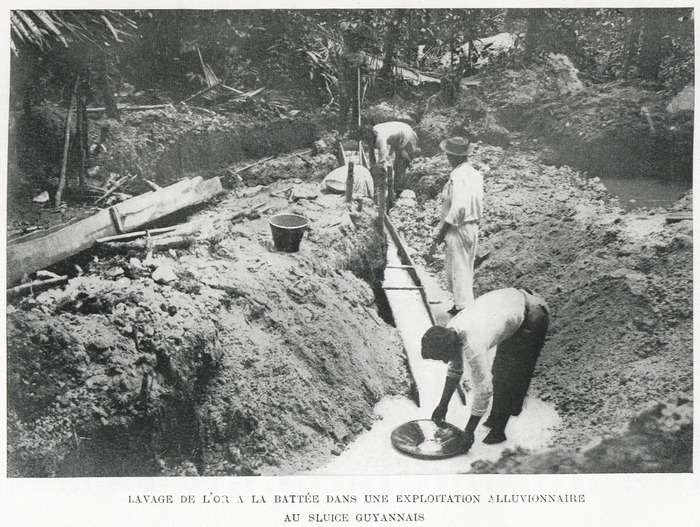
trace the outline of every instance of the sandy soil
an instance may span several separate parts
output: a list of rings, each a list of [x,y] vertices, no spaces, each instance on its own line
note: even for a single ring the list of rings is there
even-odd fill
[[[349,211],[341,196],[321,194],[319,182],[335,163],[329,138],[309,152],[268,161],[245,172],[245,178],[228,177],[229,194],[191,217],[189,228],[180,238],[104,248],[90,255],[67,285],[8,304],[8,467],[10,476],[242,475],[295,473],[327,465],[376,421],[375,404],[387,396],[404,396],[411,391],[401,343],[373,289],[381,280],[385,251],[373,228],[376,210],[366,202],[362,212]],[[533,395],[555,408],[562,421],[551,430],[548,442],[567,450],[554,460],[522,461],[523,451],[472,467],[486,472],[635,470],[686,471],[692,397],[692,221],[666,222],[668,212],[692,212],[692,192],[668,209],[623,211],[597,180],[543,158],[539,146],[495,125],[493,113],[473,101],[429,108],[418,126],[425,156],[414,161],[408,174],[419,199],[399,201],[390,214],[420,263],[444,283],[440,259],[429,264],[423,259],[437,219],[437,194],[449,172],[446,160],[433,151],[439,135],[460,130],[468,109],[485,124],[471,160],[486,176],[486,198],[475,286],[477,295],[499,287],[527,287],[544,295],[553,311],[553,324],[531,388]],[[312,222],[297,254],[279,253],[273,246],[267,218],[281,210],[305,214]],[[623,440],[623,450],[639,453],[642,444],[656,445],[647,459],[664,460],[634,465],[611,461],[599,449]],[[213,143],[199,133],[178,148],[193,148],[202,160]],[[223,158],[206,170],[232,174],[243,165]],[[585,463],[572,457],[577,448],[598,444]],[[147,162],[150,168],[177,159],[172,152]],[[258,206],[258,215],[239,221],[235,213]],[[648,405],[654,409],[635,418]]]
[[[289,470],[289,465],[312,464],[344,447],[354,435],[372,424],[372,406],[384,395],[408,392],[408,379],[399,338],[377,313],[371,288],[351,271],[370,273],[382,260],[364,252],[373,244],[369,214],[348,214],[341,196],[318,195],[319,185],[296,180],[235,192],[193,219],[194,241],[188,248],[154,253],[136,251],[95,259],[83,276],[72,279],[67,286],[20,302],[9,318],[11,406],[10,467],[29,475],[77,474],[91,470],[102,452],[95,435],[100,428],[135,438],[123,446],[125,460],[146,449],[138,444],[136,430],[144,429],[156,457],[139,470],[146,473],[252,474]],[[279,210],[303,213],[312,223],[298,254],[275,251],[266,217]],[[272,206],[258,219],[234,224],[228,219],[237,211],[262,201]],[[117,455],[100,473],[130,474],[135,468]],[[81,453],[65,457],[78,444]]]
[[[592,437],[622,430],[642,404],[692,389],[692,221],[666,223],[666,210],[625,212],[610,200],[600,182],[584,179],[572,169],[543,166],[526,152],[506,151],[496,147],[479,146],[472,160],[485,173],[486,185],[485,215],[478,254],[484,259],[474,276],[477,294],[501,287],[527,287],[544,295],[553,311],[553,322],[533,387],[547,400],[553,400],[567,423],[557,439],[562,444],[579,445]],[[438,199],[420,205],[401,199],[391,215],[419,257],[425,256],[430,236],[438,221]],[[445,162],[434,158],[418,163],[425,173],[438,173]],[[672,209],[691,211],[691,193]],[[439,274],[443,268],[439,261],[431,266]],[[445,172],[435,177],[444,182]]]

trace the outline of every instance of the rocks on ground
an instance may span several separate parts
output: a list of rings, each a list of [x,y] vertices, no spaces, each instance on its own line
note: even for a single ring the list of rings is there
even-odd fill
[[[240,475],[296,472],[323,461],[372,424],[372,406],[384,395],[408,393],[409,385],[399,336],[378,316],[371,287],[363,279],[381,272],[384,255],[372,227],[375,214],[370,207],[348,216],[343,196],[319,194],[319,181],[285,180],[247,194],[241,189],[194,217],[193,242],[184,249],[147,250],[130,244],[124,254],[115,249],[98,254],[79,277],[72,278],[66,286],[20,302],[8,317],[9,471],[13,476],[102,475]],[[282,253],[274,249],[267,220],[275,212],[288,210],[306,215],[312,222],[298,253]],[[248,209],[263,201],[272,206],[257,219],[232,222],[237,210]]]

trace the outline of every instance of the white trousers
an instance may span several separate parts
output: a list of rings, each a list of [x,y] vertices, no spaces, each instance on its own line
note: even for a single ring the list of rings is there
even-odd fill
[[[445,236],[445,270],[448,288],[453,297],[454,306],[458,309],[463,309],[474,301],[473,286],[474,263],[478,240],[478,225],[474,223],[467,223],[460,227],[450,227]]]

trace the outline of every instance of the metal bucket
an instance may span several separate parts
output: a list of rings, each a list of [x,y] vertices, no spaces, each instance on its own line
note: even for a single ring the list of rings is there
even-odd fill
[[[274,245],[277,250],[290,253],[299,251],[300,243],[309,224],[309,220],[302,216],[294,214],[278,214],[269,219]]]

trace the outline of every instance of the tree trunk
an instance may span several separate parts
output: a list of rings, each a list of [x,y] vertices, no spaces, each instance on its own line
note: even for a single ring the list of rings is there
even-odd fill
[[[666,36],[669,28],[668,20],[669,16],[667,10],[663,9],[650,9],[644,11],[642,17],[642,27],[640,53],[640,67],[639,71],[641,79],[652,81],[658,80],[658,74],[661,63],[666,57],[667,47],[664,43],[664,36]]]
[[[78,73],[75,80],[67,112],[65,128],[63,157],[58,186],[55,196],[55,207],[57,208],[61,205],[62,194],[65,187],[66,181],[67,166],[70,142],[70,129],[73,106],[75,105],[78,87],[80,82],[80,76]]]
[[[111,82],[109,73],[110,63],[109,59],[107,57],[103,57],[103,65],[101,79],[101,83],[100,81],[103,96],[105,109],[105,115],[107,118],[119,120],[120,118],[118,108],[114,96],[114,89]]]
[[[543,36],[543,30],[545,26],[546,16],[545,9],[528,9],[527,18],[527,26],[523,54],[523,59],[526,65],[527,64],[531,63],[535,57],[538,45],[540,43]]]
[[[641,11],[637,9],[631,9],[631,22],[625,38],[625,48],[623,72],[626,76],[629,75],[632,68],[637,62],[641,27]]]
[[[391,78],[392,73],[395,60],[397,47],[400,36],[400,30],[403,20],[406,15],[406,9],[397,9],[395,17],[388,28],[385,40],[383,64],[379,74],[386,79]]]
[[[82,187],[85,183],[85,169],[88,151],[87,136],[87,124],[85,102],[85,94],[82,83],[78,88],[76,112],[76,136],[78,148],[79,162],[78,173],[79,185]]]

